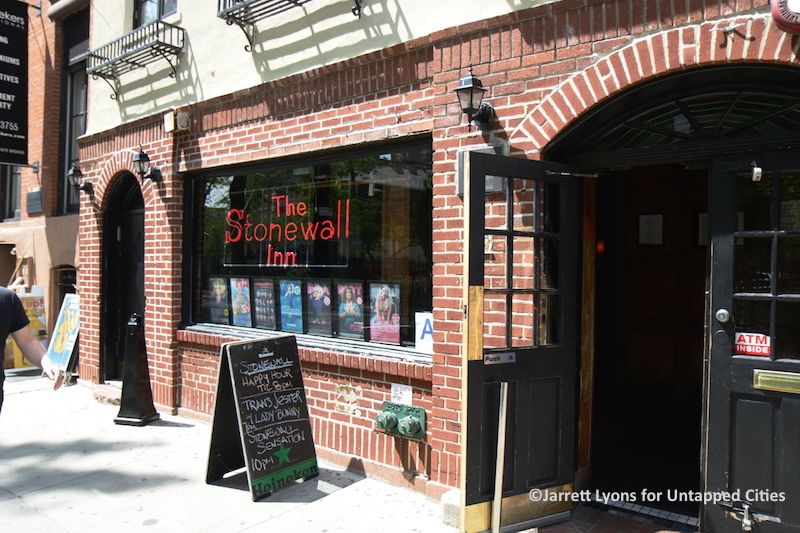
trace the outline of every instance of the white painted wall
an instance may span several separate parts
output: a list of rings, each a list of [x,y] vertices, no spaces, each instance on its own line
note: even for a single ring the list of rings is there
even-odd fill
[[[147,67],[121,76],[117,101],[110,99],[112,91],[103,80],[90,80],[88,135],[168,109],[212,98],[388,47],[447,28],[558,0],[362,0],[363,12],[360,19],[352,15],[353,0],[313,0],[302,6],[257,22],[253,54],[244,50],[247,40],[238,26],[229,26],[217,16],[217,0],[178,0],[178,12],[163,19],[186,29],[185,49],[178,59],[177,80],[169,78],[169,65],[161,59]],[[133,0],[104,0],[92,2],[90,47],[96,49],[122,36],[132,29]]]

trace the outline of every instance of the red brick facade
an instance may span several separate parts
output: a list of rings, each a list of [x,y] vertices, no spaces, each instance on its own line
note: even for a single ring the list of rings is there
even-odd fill
[[[141,145],[164,174],[163,183],[143,182],[145,210],[146,337],[155,402],[163,406],[206,414],[211,413],[221,337],[179,331],[181,292],[183,173],[428,134],[433,139],[433,303],[435,342],[431,364],[406,363],[372,356],[301,350],[316,442],[323,454],[343,461],[356,460],[371,472],[386,464],[399,482],[401,474],[432,494],[458,485],[461,448],[461,390],[463,213],[456,187],[457,150],[500,138],[509,141],[511,152],[538,159],[540,150],[576,118],[597,103],[642,81],[683,69],[735,62],[797,63],[797,38],[778,30],[769,19],[767,0],[688,0],[684,2],[567,0],[447,30],[385,50],[187,107],[192,119],[190,132],[165,134],[159,114],[82,140],[81,161],[86,177],[95,183],[94,199],[83,195],[80,232],[82,316],[80,374],[98,381],[104,194],[115,178],[130,170],[131,150]],[[391,382],[412,385],[415,404],[425,407],[429,422],[426,442],[420,445],[382,435],[371,430],[379,407],[388,397]],[[470,65],[488,88],[487,100],[494,106],[498,120],[490,134],[468,129],[453,92],[454,86]],[[738,23],[738,32],[720,31]]]

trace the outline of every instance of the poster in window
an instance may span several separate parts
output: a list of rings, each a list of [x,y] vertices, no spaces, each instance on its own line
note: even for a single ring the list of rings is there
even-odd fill
[[[328,280],[309,279],[306,283],[306,297],[307,329],[308,333],[329,336],[332,334],[332,317],[331,284]]]
[[[204,308],[206,309],[208,322],[222,324],[229,324],[229,297],[227,281],[224,277],[210,277],[208,283],[208,289],[204,295]]]
[[[380,282],[369,284],[371,317],[370,322],[370,340],[380,342],[394,344],[400,344],[400,284]]]
[[[337,333],[339,337],[358,339],[364,340],[363,293],[363,286],[361,283],[347,282],[338,282],[336,285],[336,304],[337,326]]]
[[[279,298],[281,330],[290,332],[303,333],[302,295],[301,286],[301,281],[293,279],[282,279],[278,281],[279,287]]]
[[[275,330],[276,326],[275,299],[274,293],[275,289],[275,285],[272,280],[260,278],[253,279],[253,312],[254,324],[256,328]]]
[[[249,278],[230,278],[232,318],[233,325],[239,326],[252,327],[252,317],[250,297],[250,283]]]

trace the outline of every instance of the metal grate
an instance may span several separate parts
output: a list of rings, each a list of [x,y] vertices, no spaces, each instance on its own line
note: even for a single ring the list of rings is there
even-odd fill
[[[296,7],[300,7],[312,0],[218,0],[218,17],[224,19],[228,25],[237,25],[243,32],[248,42],[244,49],[252,53],[255,39],[255,24],[271,16],[279,14]],[[354,0],[355,5],[351,10],[354,16],[361,17],[362,0]]]
[[[110,43],[90,51],[88,57],[87,73],[97,78],[117,81],[121,75],[146,66],[158,60],[163,59],[169,63],[172,70],[171,77],[176,77],[176,73],[172,58],[177,58],[184,46],[185,30],[179,27],[159,20],[137,29]]]
[[[218,0],[218,17],[233,23],[251,25],[266,18],[303,5],[312,0]]]

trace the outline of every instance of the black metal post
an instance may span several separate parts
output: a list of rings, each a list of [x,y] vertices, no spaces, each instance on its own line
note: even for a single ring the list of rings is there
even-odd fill
[[[160,415],[156,411],[153,403],[145,345],[142,317],[133,312],[128,321],[123,367],[123,383],[120,410],[114,420],[115,424],[142,426],[159,419]]]

